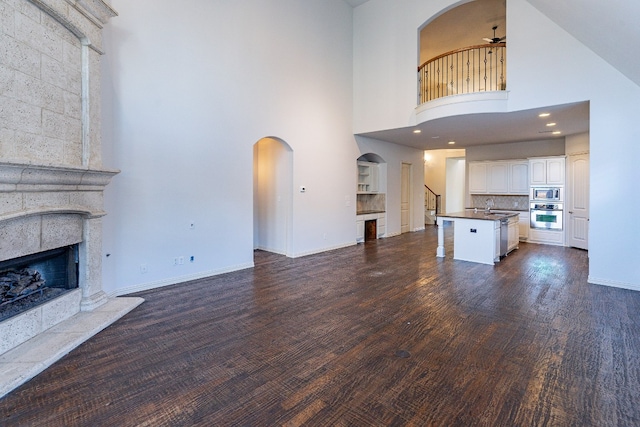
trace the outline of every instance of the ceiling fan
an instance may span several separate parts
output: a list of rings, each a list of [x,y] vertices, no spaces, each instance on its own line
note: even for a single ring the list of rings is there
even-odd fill
[[[484,38],[482,39],[489,43],[494,44],[502,42],[506,40],[506,36],[500,37],[496,37],[496,30],[498,27],[497,25],[492,27],[493,31],[493,38]]]

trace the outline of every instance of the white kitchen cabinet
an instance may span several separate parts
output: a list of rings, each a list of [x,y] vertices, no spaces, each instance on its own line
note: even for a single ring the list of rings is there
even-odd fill
[[[534,243],[538,243],[552,245],[564,245],[564,232],[561,230],[555,230],[537,229],[531,228],[529,232],[529,237],[528,241]]]
[[[376,213],[372,213],[362,214],[356,215],[356,243],[365,242],[365,222],[370,221],[376,221],[376,237],[379,238],[383,237],[386,233],[386,212],[380,212]]]
[[[365,230],[364,219],[359,219],[359,217],[356,221],[356,240],[359,244],[359,242],[364,242],[365,234]]]
[[[493,223],[494,235],[494,262],[498,262],[500,259],[501,236],[501,232],[500,221],[494,221]],[[455,233],[455,228],[454,231]]]
[[[377,217],[377,237],[379,238],[383,237],[386,233],[386,214],[384,213],[379,213]]]
[[[529,160],[529,164],[530,178],[529,176],[530,185],[564,185],[565,179],[565,157],[555,157],[553,158],[533,158]]]
[[[357,179],[357,193],[377,193],[379,188],[379,166],[377,163],[358,161],[357,164],[357,170],[358,174]]]
[[[529,191],[529,172],[528,174],[529,163],[526,161],[519,161],[515,162],[509,162],[509,194],[517,194],[528,195]]]
[[[518,224],[519,230],[519,240],[527,240],[529,236],[530,222],[530,216],[529,212],[519,212],[519,220]]]
[[[487,162],[470,162],[468,170],[469,170],[469,190],[471,194],[480,193],[487,193]]]
[[[487,165],[487,192],[490,194],[507,194],[509,191],[509,166],[507,162],[489,162]]]
[[[507,161],[491,161],[469,162],[469,194],[485,194],[508,195],[513,194],[528,195],[529,191],[528,172],[529,166],[529,162],[525,160],[511,160]]]
[[[509,219],[508,227],[507,252],[511,251],[518,248],[519,238],[519,222],[518,217],[513,217]]]
[[[555,158],[547,160],[547,169],[546,173],[547,177],[547,184],[560,185],[564,185],[565,181],[565,157],[561,158]]]

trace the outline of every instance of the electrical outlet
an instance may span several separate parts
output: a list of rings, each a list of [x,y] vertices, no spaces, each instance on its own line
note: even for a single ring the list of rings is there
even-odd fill
[[[176,257],[174,259],[174,265],[178,265],[179,261],[179,259],[180,258]]]
[[[191,220],[189,228],[192,230],[195,229],[195,223],[196,222],[192,221]]]
[[[192,262],[192,264],[195,260],[195,258],[192,254],[192,256],[190,256],[190,262]]]
[[[178,263],[179,265],[183,265],[184,263],[184,256],[180,256],[178,259]]]

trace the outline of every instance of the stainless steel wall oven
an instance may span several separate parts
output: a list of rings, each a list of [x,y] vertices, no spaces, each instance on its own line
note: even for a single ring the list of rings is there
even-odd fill
[[[547,203],[531,202],[530,207],[530,228],[556,230],[563,230],[563,207],[561,203]]]

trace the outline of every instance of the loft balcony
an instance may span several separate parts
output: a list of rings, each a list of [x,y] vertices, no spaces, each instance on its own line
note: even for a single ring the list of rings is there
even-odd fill
[[[455,95],[501,91],[506,91],[507,84],[506,75],[506,43],[500,42],[473,46],[457,49],[437,56],[427,61],[418,68],[418,98],[419,106],[437,99]]]

